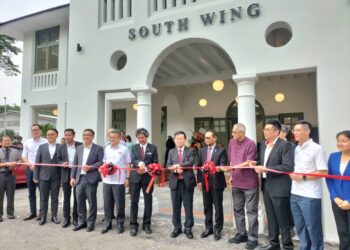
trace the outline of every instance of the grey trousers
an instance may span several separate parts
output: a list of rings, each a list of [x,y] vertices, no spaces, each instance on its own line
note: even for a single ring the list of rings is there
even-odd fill
[[[48,201],[50,194],[51,196],[51,216],[53,217],[57,217],[58,207],[58,200],[60,185],[60,180],[51,180],[51,179],[47,181],[43,180],[39,180],[40,196],[40,212],[41,216],[45,218],[47,217],[48,209]]]
[[[3,209],[4,195],[6,192],[7,202],[7,215],[13,215],[14,213],[14,199],[16,184],[16,176],[11,174],[12,173],[0,173],[0,217],[4,216],[3,215]]]
[[[248,239],[252,241],[258,241],[258,210],[259,196],[259,192],[258,188],[256,189],[250,189],[232,188],[233,204],[234,216],[237,228],[238,234],[248,236]],[[247,212],[248,222],[248,234],[247,234],[245,216],[246,211]]]
[[[105,218],[104,222],[106,227],[112,225],[112,219],[113,211],[116,206],[117,209],[117,214],[116,219],[118,224],[124,225],[125,217],[125,185],[123,184],[109,184],[103,183],[103,188],[104,208]]]
[[[87,224],[87,226],[94,227],[97,216],[97,192],[98,182],[93,184],[89,183],[87,180],[86,176],[82,175],[80,178],[79,182],[76,187],[77,202],[78,214],[78,225]],[[89,206],[89,213],[87,217],[86,200],[88,200]]]

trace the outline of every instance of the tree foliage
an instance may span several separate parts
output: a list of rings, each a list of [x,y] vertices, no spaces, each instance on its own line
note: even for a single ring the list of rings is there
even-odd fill
[[[13,44],[17,41],[15,39],[6,35],[2,34],[0,34],[0,70],[4,72],[6,75],[11,76],[15,76],[19,74],[20,73],[19,66],[15,64],[12,60],[12,56],[17,55],[22,52],[20,48],[17,47]]]

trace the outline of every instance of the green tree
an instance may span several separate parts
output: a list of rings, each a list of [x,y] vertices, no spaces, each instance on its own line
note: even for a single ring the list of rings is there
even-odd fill
[[[48,123],[44,124],[41,124],[42,130],[41,136],[45,138],[46,136],[46,134],[50,128],[54,128],[54,126],[52,124]]]
[[[19,74],[20,73],[19,66],[13,63],[12,59],[10,58],[14,55],[17,55],[22,52],[20,48],[17,47],[13,44],[17,41],[15,39],[6,35],[2,34],[0,34],[0,70],[4,72],[6,75],[11,76],[15,76]]]
[[[13,141],[15,137],[15,133],[14,130],[10,129],[6,129],[6,136],[7,136],[11,137],[12,141]],[[5,131],[3,130],[0,134],[0,138],[1,138],[3,137],[5,133],[4,133]]]

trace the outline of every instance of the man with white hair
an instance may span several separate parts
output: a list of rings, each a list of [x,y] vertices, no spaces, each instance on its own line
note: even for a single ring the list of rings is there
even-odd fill
[[[235,169],[231,171],[232,185],[232,190],[234,214],[238,233],[232,238],[228,242],[238,244],[246,241],[245,249],[254,249],[258,244],[258,221],[259,183],[258,176],[253,169],[248,168],[246,169]],[[257,148],[255,142],[245,136],[246,129],[245,125],[241,123],[236,123],[232,129],[232,135],[233,137],[230,142],[228,148],[228,159],[231,165],[237,165],[247,161],[255,161],[257,156]],[[245,213],[245,209],[247,210],[248,222],[248,234],[246,228]]]

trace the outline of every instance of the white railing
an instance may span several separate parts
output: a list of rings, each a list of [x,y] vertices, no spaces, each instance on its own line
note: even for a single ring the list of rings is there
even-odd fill
[[[187,6],[191,6],[196,4],[213,1],[215,0],[148,0],[150,8],[149,9],[150,11],[150,15],[157,14],[165,11],[183,7]]]
[[[100,6],[99,17],[101,26],[108,24],[116,23],[127,20],[131,18],[133,13],[132,12],[133,4],[134,0],[100,0]],[[145,0],[140,0],[143,1]]]
[[[58,72],[56,71],[52,71],[54,72],[50,72],[34,74],[32,80],[32,90],[49,89],[53,88],[57,88],[57,82]]]

